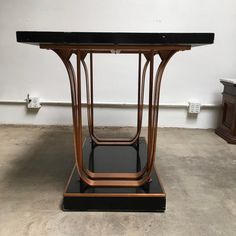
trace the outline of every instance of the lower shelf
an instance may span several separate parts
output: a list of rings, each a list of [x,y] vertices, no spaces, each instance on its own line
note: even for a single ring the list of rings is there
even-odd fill
[[[153,170],[151,178],[153,180],[141,187],[91,187],[81,182],[76,166],[72,171],[71,176],[68,181],[64,194],[63,203],[63,210],[68,211],[132,211],[155,212],[164,212],[166,204],[166,196],[163,187],[160,182],[158,175],[155,169]],[[140,138],[139,147],[127,146],[100,146],[92,147],[89,137],[85,142],[83,151],[84,157],[84,163],[90,170],[98,172],[135,172],[142,168],[145,164],[146,158],[146,153],[147,146],[144,138]]]

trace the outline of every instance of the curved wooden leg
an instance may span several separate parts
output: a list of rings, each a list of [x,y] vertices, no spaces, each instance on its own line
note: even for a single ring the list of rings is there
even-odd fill
[[[144,88],[146,72],[149,63],[148,59],[146,62],[143,69],[142,78],[141,77],[141,52],[139,55],[139,74],[138,105],[137,128],[137,132],[135,136],[130,140],[118,140],[110,139],[102,140],[94,134],[93,105],[93,84],[92,61],[92,53],[90,53],[90,81],[89,79],[89,75],[87,66],[83,58],[81,61],[84,68],[86,81],[87,106],[88,125],[89,129],[90,136],[93,141],[97,145],[131,145],[135,143],[138,139],[141,131],[142,118],[143,112]],[[93,172],[88,169],[83,169],[89,177],[93,179],[139,179],[146,171],[146,165],[143,169],[135,173],[97,173]]]
[[[150,94],[149,101],[149,108],[148,139],[148,149],[147,172],[150,177],[151,173],[151,172],[154,166],[156,151],[157,128],[158,122],[159,104],[160,90],[162,77],[166,66],[170,59],[176,52],[177,51],[170,51],[161,51],[160,50],[159,55],[161,59],[161,62],[156,73],[154,84],[154,91],[152,86],[150,86],[149,96]],[[153,85],[153,77],[150,76],[150,81],[151,85]],[[154,59],[151,59],[151,65],[152,67],[152,63]],[[150,73],[152,73],[151,70]]]
[[[102,139],[95,135],[94,128],[94,118],[93,113],[94,115],[93,108],[94,107],[93,100],[93,62],[92,53],[90,53],[90,77],[89,75],[88,68],[83,58],[81,61],[85,72],[86,85],[87,103],[88,124],[90,136],[94,143],[98,145],[133,145],[138,139],[140,135],[141,131],[142,120],[143,112],[143,107],[144,93],[145,81],[146,73],[149,62],[148,59],[146,62],[143,68],[142,76],[141,73],[141,53],[139,53],[139,66],[138,87],[138,102],[137,109],[138,107],[137,118],[137,131],[133,138],[129,139]]]

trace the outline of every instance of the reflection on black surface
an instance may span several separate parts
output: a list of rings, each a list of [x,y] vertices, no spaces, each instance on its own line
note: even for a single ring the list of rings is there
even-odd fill
[[[93,143],[92,141],[91,143],[91,147],[89,156],[89,160],[88,169],[93,172],[97,172],[95,170],[95,161],[94,163],[96,150],[99,146],[99,148],[103,147],[105,148],[109,146],[104,146],[100,145],[98,146]],[[136,156],[136,172],[137,172],[141,171],[141,162],[139,152],[139,142],[131,146],[127,146],[130,148],[133,148],[135,150]],[[113,156],[109,157],[112,158],[112,157]],[[122,172],[122,171],[123,170],[119,171]]]
[[[146,163],[147,157],[147,147],[146,142],[144,138],[140,138],[139,145],[129,146],[96,146],[92,145],[89,138],[85,142],[83,152],[84,166],[91,171],[96,172],[134,172],[142,170]],[[154,170],[151,177],[153,182],[148,183],[141,187],[91,187],[81,181],[78,174],[77,169],[75,169],[71,179],[70,183],[66,192],[69,193],[144,193],[164,193],[161,187],[155,171]]]

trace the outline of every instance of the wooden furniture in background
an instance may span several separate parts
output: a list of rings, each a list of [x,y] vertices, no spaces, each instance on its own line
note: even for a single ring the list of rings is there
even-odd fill
[[[236,144],[236,79],[222,79],[221,82],[224,86],[223,96],[222,101],[222,109],[220,117],[220,122],[219,126],[216,130],[215,132],[229,143],[234,144]]]

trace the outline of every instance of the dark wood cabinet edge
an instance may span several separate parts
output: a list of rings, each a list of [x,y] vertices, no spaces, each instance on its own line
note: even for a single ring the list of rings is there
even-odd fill
[[[230,144],[236,144],[236,137],[231,135],[227,132],[227,133],[220,127],[221,128],[217,128],[215,131],[215,133],[221,137]]]

